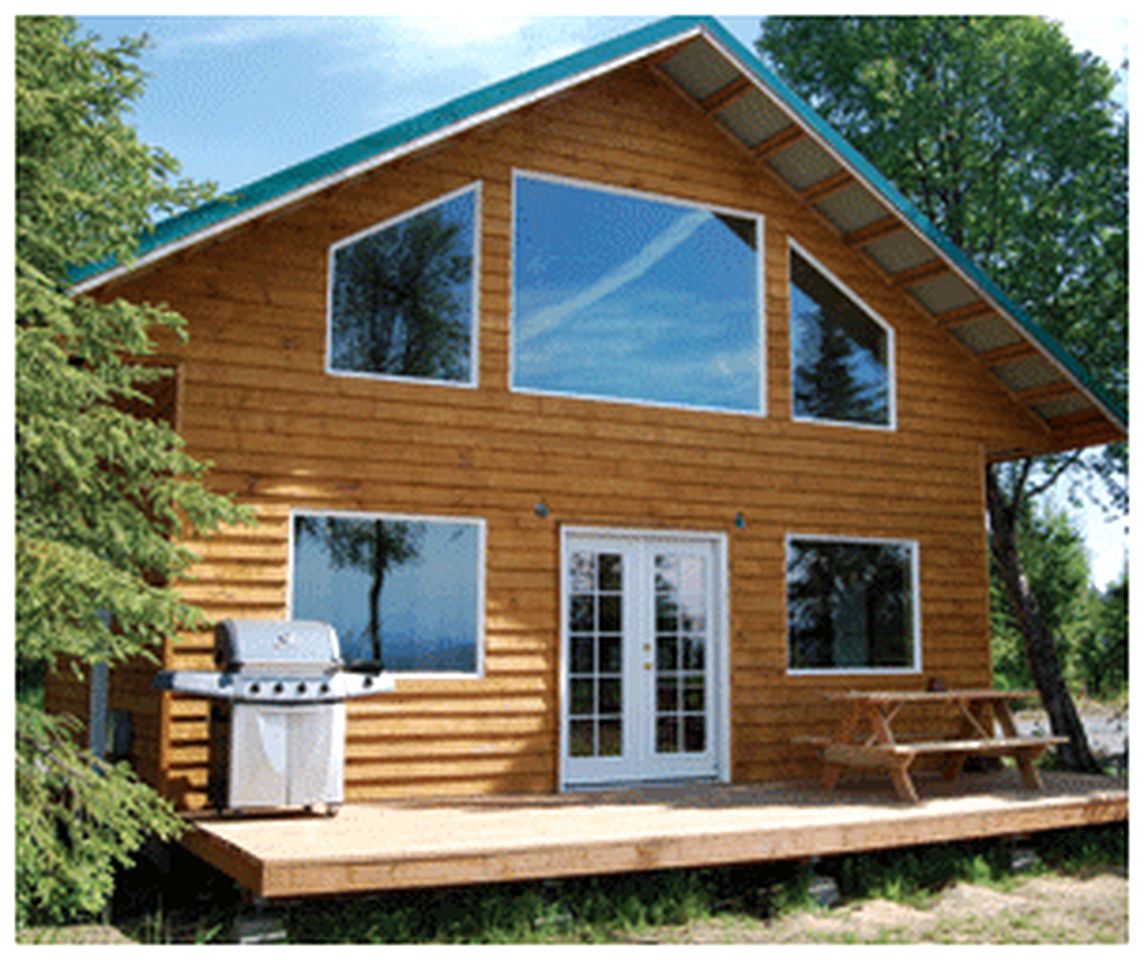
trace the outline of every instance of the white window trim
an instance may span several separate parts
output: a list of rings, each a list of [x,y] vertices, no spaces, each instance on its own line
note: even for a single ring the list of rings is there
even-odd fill
[[[480,680],[484,678],[486,633],[486,607],[487,525],[485,519],[480,517],[407,514],[402,513],[350,511],[334,509],[291,508],[289,515],[288,548],[287,619],[294,619],[295,551],[295,518],[300,516],[315,517],[331,517],[354,520],[390,520],[398,522],[417,522],[449,524],[466,524],[477,528],[477,565],[476,576],[477,610],[476,660],[474,672],[448,671],[384,671],[381,675],[398,680]]]
[[[919,541],[909,539],[798,533],[786,533],[784,541],[784,582],[783,598],[786,676],[846,676],[918,675],[923,672],[922,653],[922,607]],[[789,611],[787,607],[789,569],[792,541],[868,545],[887,545],[907,548],[910,552],[913,632],[913,665],[906,667],[845,667],[793,668],[789,667],[791,643]]]
[[[327,258],[326,325],[324,367],[326,375],[357,379],[470,389],[479,388],[479,357],[481,261],[482,213],[482,181],[475,181],[463,187],[433,198],[419,205],[339,239],[329,246]],[[335,369],[332,362],[334,270],[336,253],[342,248],[370,235],[394,226],[459,197],[467,193],[474,193],[472,252],[471,320],[469,360],[469,379],[457,380]]]
[[[765,218],[762,213],[685,199],[669,195],[621,187],[589,180],[574,178],[521,168],[513,168],[511,188],[511,220],[509,260],[509,337],[508,388],[511,393],[621,404],[631,406],[763,418],[767,416],[766,320],[765,247]],[[516,311],[515,294],[517,184],[520,179],[529,179],[597,191],[603,193],[704,210],[752,220],[756,223],[757,247],[757,290],[759,405],[758,410],[736,410],[723,407],[644,400],[578,392],[549,390],[517,386],[515,382],[516,351],[515,346]]]
[[[791,410],[792,422],[887,432],[896,432],[898,424],[897,407],[896,334],[892,325],[866,304],[851,288],[792,237],[788,237],[787,274],[788,294],[789,357]],[[865,423],[857,421],[828,419],[796,414],[794,409],[795,375],[795,340],[793,326],[793,281],[790,268],[790,255],[792,251],[797,253],[827,279],[858,309],[884,330],[887,336],[887,369],[889,422],[885,424]]]

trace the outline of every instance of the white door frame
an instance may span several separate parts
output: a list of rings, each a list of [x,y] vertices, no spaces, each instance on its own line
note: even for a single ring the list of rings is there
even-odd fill
[[[576,538],[645,543],[658,541],[692,543],[701,543],[712,547],[715,559],[711,597],[714,607],[711,613],[711,696],[713,700],[710,733],[714,750],[716,781],[730,783],[730,743],[731,735],[730,712],[730,594],[727,535],[720,532],[688,530],[562,526],[560,533],[560,649],[558,691],[558,785],[560,791],[599,789],[615,784],[568,783],[569,742],[569,706],[567,699],[569,676],[569,588],[567,564],[569,541]],[[633,784],[641,781],[635,777]]]

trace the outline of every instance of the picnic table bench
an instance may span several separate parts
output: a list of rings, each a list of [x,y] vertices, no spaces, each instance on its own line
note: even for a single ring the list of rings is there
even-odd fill
[[[1022,736],[1017,729],[1010,706],[1011,702],[1038,696],[1030,691],[1003,691],[985,688],[927,691],[849,691],[828,693],[828,699],[842,702],[848,706],[833,736],[797,736],[793,742],[820,747],[823,763],[822,786],[832,791],[846,768],[887,769],[900,798],[915,804],[920,800],[909,771],[918,756],[945,756],[943,775],[947,780],[956,780],[969,756],[1009,756],[1015,758],[1025,788],[1040,792],[1044,785],[1034,764],[1048,748],[1068,741],[1064,736]],[[920,741],[899,740],[894,731],[894,721],[906,705],[919,705],[932,715],[934,710],[954,711],[960,722],[958,731],[952,738]]]

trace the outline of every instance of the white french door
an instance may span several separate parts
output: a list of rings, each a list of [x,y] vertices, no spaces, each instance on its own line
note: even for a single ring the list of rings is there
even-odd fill
[[[703,779],[723,776],[726,760],[724,699],[726,691],[723,608],[725,553],[722,538],[714,535],[592,531],[566,531],[563,541],[562,636],[563,658],[562,722],[563,784],[573,786],[652,780]]]

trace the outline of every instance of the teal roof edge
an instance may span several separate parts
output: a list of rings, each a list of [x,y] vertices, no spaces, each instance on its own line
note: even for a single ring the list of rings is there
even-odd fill
[[[890,205],[942,252],[965,276],[972,280],[1096,398],[1124,429],[1128,422],[1127,414],[1064,347],[1003,292],[991,278],[941,232],[916,206],[833,128],[812,107],[712,16],[678,16],[665,18],[457,98],[442,105],[240,187],[227,196],[163,220],[141,239],[135,256],[145,256],[394,149],[529,94],[652,45],[700,28],[712,36],[747,70],[783,100],[785,105],[845,160]],[[82,283],[123,265],[112,259],[72,270],[72,284]]]

